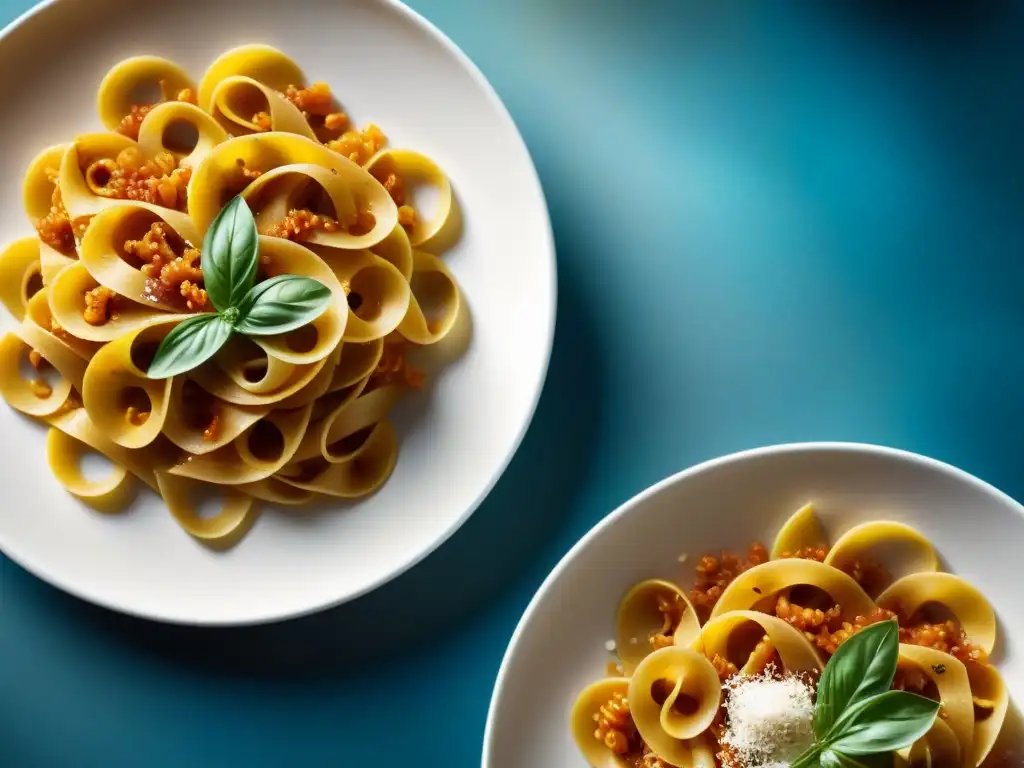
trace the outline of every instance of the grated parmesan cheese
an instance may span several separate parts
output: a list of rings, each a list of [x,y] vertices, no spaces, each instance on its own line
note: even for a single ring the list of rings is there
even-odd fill
[[[745,768],[785,768],[814,741],[813,724],[814,690],[812,685],[799,677],[788,675],[779,679],[773,667],[769,667],[763,674],[756,676],[738,676],[730,679],[723,687],[726,692],[727,726],[721,740]]]

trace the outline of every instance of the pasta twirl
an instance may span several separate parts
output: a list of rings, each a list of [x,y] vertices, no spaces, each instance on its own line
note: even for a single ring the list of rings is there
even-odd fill
[[[654,650],[670,645],[687,646],[700,635],[700,626],[694,609],[681,588],[667,581],[651,579],[637,584],[620,601],[616,617],[616,641],[620,657],[627,668],[632,669]]]
[[[408,351],[443,339],[460,313],[459,288],[435,247],[455,205],[449,180],[432,160],[411,150],[387,148],[385,134],[373,124],[357,129],[324,83],[307,83],[296,61],[265,45],[246,45],[223,53],[196,82],[174,62],[154,56],[135,56],[114,66],[98,86],[97,106],[104,132],[82,134],[39,152],[26,171],[21,197],[37,235],[16,240],[0,253],[0,300],[20,325],[0,340],[0,393],[11,406],[48,426],[47,455],[54,475],[76,498],[109,512],[128,504],[137,478],[162,496],[175,521],[193,537],[217,547],[235,543],[254,522],[257,500],[288,506],[329,498],[359,498],[382,486],[396,466],[398,441],[387,415],[406,390],[422,386],[426,375],[407,360]],[[260,235],[256,282],[293,275],[316,279],[330,291],[329,307],[312,321],[285,333],[233,337],[208,361],[180,376],[152,379],[147,372],[162,339],[185,318],[215,310],[203,278],[203,239],[222,206],[238,195],[250,206]],[[77,464],[86,450],[101,452],[116,466],[102,481],[86,480]],[[217,491],[224,501],[218,515],[199,514],[200,498]],[[417,210],[417,189],[431,192],[431,209]],[[435,245],[431,253],[413,249],[425,243]]]

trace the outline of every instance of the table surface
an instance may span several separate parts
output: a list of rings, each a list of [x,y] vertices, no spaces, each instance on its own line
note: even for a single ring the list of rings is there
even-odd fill
[[[529,144],[547,193],[557,240],[560,296],[553,361],[536,419],[511,467],[487,501],[456,536],[418,567],[365,599],[319,615],[271,627],[213,630],[165,626],[119,616],[68,597],[0,559],[0,765],[21,767],[478,765],[489,695],[506,643],[533,591],[562,554],[604,514],[654,481],[703,459],[754,446],[800,440],[860,440],[911,449],[958,465],[1024,498],[1024,357],[1020,350],[1024,182],[1024,6],[1007,2],[890,5],[886,0],[728,5],[677,0],[420,0],[414,4],[472,56],[505,100]],[[27,8],[29,0],[0,0],[4,22]]]

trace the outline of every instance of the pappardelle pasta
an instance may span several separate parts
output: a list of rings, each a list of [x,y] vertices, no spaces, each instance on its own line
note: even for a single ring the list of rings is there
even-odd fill
[[[635,585],[621,598],[615,620],[614,658],[607,675],[581,691],[570,713],[573,738],[593,768],[755,768],[805,764],[797,758],[813,751],[823,671],[845,642],[866,628],[888,621],[894,637],[892,655],[896,675],[882,687],[911,692],[940,703],[937,711],[907,747],[861,758],[849,764],[970,768],[989,764],[1009,706],[1008,690],[989,658],[996,641],[996,618],[988,600],[965,580],[939,570],[939,559],[930,542],[916,530],[898,522],[876,521],[855,526],[829,544],[810,504],[797,511],[780,530],[771,549],[755,543],[744,556],[728,553],[700,558],[692,589],[654,578]]]
[[[151,55],[127,59],[114,66],[99,85],[97,110],[106,129],[41,151],[27,169],[23,190],[25,211],[37,234],[15,241],[0,254],[0,299],[20,324],[0,340],[0,393],[12,407],[48,426],[46,452],[53,474],[69,492],[98,509],[117,512],[129,502],[136,479],[160,494],[178,523],[192,536],[209,543],[233,543],[251,524],[257,500],[293,506],[328,497],[351,499],[369,495],[388,479],[397,462],[397,442],[388,412],[405,391],[423,386],[427,374],[415,363],[417,351],[446,337],[460,315],[460,289],[439,254],[457,235],[450,182],[434,161],[412,150],[391,148],[377,126],[355,129],[325,83],[307,83],[296,62],[267,45],[248,45],[228,51],[211,64],[197,85],[177,64]],[[255,284],[285,275],[313,278],[331,291],[330,303],[316,319],[286,333],[230,337],[210,360],[187,372],[159,380],[145,373],[162,341],[181,323],[215,309],[204,275],[203,241],[221,210],[240,195],[259,234]],[[83,476],[78,459],[89,450],[105,455],[116,469],[99,482]],[[197,497],[214,488],[225,498],[221,513],[210,519],[197,514]]]

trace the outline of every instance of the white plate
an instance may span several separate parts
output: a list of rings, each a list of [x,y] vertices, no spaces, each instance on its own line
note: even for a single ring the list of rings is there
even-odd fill
[[[720,458],[677,474],[642,492],[607,517],[574,546],[544,582],[521,619],[502,663],[490,706],[482,762],[484,768],[586,767],[569,733],[569,709],[581,689],[604,674],[616,605],[627,589],[644,578],[659,577],[689,584],[697,557],[723,548],[744,551],[753,539],[769,544],[782,523],[802,504],[811,500],[829,533],[869,520],[888,519],[907,522],[931,539],[945,562],[945,567],[975,584],[993,604],[1001,625],[994,658],[1012,693],[1024,691],[1024,666],[1019,649],[1024,637],[1024,613],[1020,611],[1019,566],[1024,538],[1024,508],[994,488],[955,468],[917,455],[879,447],[844,444],[797,444],[760,449]]]
[[[174,622],[221,624],[259,622],[315,611],[365,593],[412,566],[452,534],[489,492],[521,440],[539,397],[550,353],[555,311],[554,251],[546,206],[531,159],[508,113],[476,67],[440,32],[404,6],[384,0],[304,0],[300,3],[220,0],[186,3],[150,0],[54,0],[15,21],[0,37],[0,88],[4,126],[0,170],[0,224],[7,240],[32,232],[20,203],[20,184],[27,162],[43,147],[101,127],[95,109],[97,87],[108,68],[126,56],[148,53],[165,56],[181,64],[197,80],[215,56],[241,43],[270,43],[294,57],[311,80],[326,80],[358,124],[377,122],[395,147],[411,147],[430,156],[449,174],[463,211],[464,237],[446,259],[460,284],[473,321],[469,349],[440,375],[419,401],[405,408],[397,470],[380,493],[349,508],[309,515],[267,510],[239,546],[226,553],[209,552],[181,531],[155,496],[148,495],[122,516],[107,517],[90,511],[65,494],[47,470],[43,430],[0,405],[0,487],[0,549],[32,572],[71,593],[117,610]]]

